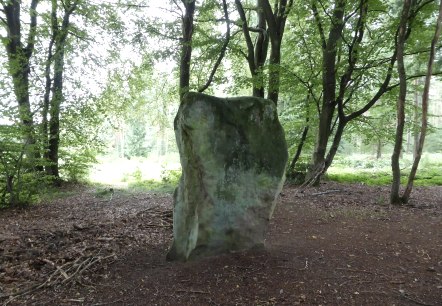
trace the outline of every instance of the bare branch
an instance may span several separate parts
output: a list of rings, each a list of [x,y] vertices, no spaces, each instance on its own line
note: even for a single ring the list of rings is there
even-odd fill
[[[212,82],[215,74],[225,55],[227,47],[229,43],[230,39],[230,26],[229,22],[226,22],[226,37],[223,45],[222,45],[220,53],[218,58],[205,85],[199,88],[198,92],[202,92],[208,88]],[[226,21],[227,20],[230,20],[229,19],[226,0],[223,0],[223,8]]]

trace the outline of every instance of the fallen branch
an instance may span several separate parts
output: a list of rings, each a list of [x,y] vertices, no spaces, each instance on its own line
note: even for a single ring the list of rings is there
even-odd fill
[[[84,258],[83,256],[78,258],[74,261],[63,264],[65,265],[59,266],[55,265],[55,263],[47,259],[42,260],[54,267],[55,267],[55,271],[43,282],[39,284],[34,285],[30,287],[12,294],[0,295],[0,298],[9,298],[3,305],[5,306],[17,298],[31,293],[43,288],[47,288],[52,287],[58,284],[64,284],[69,282],[75,278],[82,276],[80,275],[98,262],[111,258],[115,256],[115,253],[104,257],[102,256],[91,256]],[[70,271],[74,271],[74,272],[69,275]]]
[[[208,294],[208,292],[201,291],[197,290],[188,290],[180,289],[175,291],[178,292],[191,293],[202,294]]]
[[[401,297],[403,297],[403,298],[408,300],[416,304],[424,306],[434,306],[434,304],[430,304],[423,302],[417,300],[411,297],[410,296],[409,294],[400,292]]]
[[[336,270],[346,271],[350,272],[359,273],[376,274],[375,272],[364,270],[351,269],[347,268],[336,268]]]
[[[343,190],[337,189],[335,190],[330,190],[322,192],[314,193],[310,195],[314,196],[326,194],[340,192]]]

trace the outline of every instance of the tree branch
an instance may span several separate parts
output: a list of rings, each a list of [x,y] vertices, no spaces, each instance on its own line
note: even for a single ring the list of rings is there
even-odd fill
[[[36,9],[39,2],[39,0],[32,0],[30,8],[30,20],[31,18],[29,32],[27,43],[27,45],[25,49],[25,53],[28,59],[31,57],[34,50],[36,33],[37,29],[37,14]]]
[[[327,45],[325,36],[322,24],[316,5],[314,1],[312,1],[311,7],[315,20],[320,35],[322,48],[325,50]]]
[[[242,22],[242,27],[247,47],[247,54],[246,59],[247,59],[250,70],[252,74],[256,69],[254,62],[254,48],[249,29],[244,9],[240,0],[235,0],[235,3]]]
[[[258,0],[260,1],[263,12],[264,15],[267,22],[268,27],[268,31],[272,44],[277,43],[278,43],[278,39],[279,33],[277,23],[277,21],[273,13],[272,9],[268,0]],[[275,14],[277,13],[276,11]]]
[[[208,88],[212,82],[215,74],[225,55],[227,47],[229,43],[230,39],[230,26],[229,22],[226,22],[226,37],[223,45],[222,46],[219,56],[215,64],[207,81],[205,85],[204,85],[198,89],[198,92],[202,92]],[[223,8],[226,21],[227,20],[229,20],[228,11],[226,0],[223,0]]]
[[[345,117],[343,105],[343,101],[346,90],[349,83],[351,79],[355,67],[358,60],[358,49],[364,35],[364,31],[367,13],[368,11],[368,0],[361,0],[359,7],[359,16],[356,27],[354,32],[354,36],[348,50],[348,64],[347,68],[345,72],[342,76],[340,81],[339,92],[337,100],[338,108],[338,112],[341,119]]]
[[[371,108],[381,97],[385,93],[392,89],[392,88],[388,86],[392,77],[394,66],[397,59],[398,49],[399,26],[396,31],[395,38],[395,45],[392,57],[391,57],[385,78],[382,84],[376,93],[368,103],[363,107],[347,116],[346,115],[346,120],[349,121],[363,114]],[[413,20],[416,15],[411,13],[408,18],[408,25],[407,30],[404,37],[405,41],[407,40],[411,33],[412,28],[411,25]],[[396,85],[393,87],[400,86]]]
[[[427,74],[423,73],[421,74],[417,74],[409,76],[406,77],[406,81],[411,80],[418,78],[426,77]],[[396,84],[389,86],[386,91],[390,91],[395,88],[399,86],[401,84],[397,83]],[[431,72],[431,76],[437,76],[442,75],[442,71]]]

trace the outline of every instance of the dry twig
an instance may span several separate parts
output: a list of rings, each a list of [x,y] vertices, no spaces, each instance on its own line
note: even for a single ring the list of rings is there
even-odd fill
[[[12,294],[1,295],[0,298],[9,298],[3,305],[3,306],[7,305],[17,298],[31,293],[43,288],[47,288],[52,287],[58,284],[64,284],[69,282],[80,277],[82,273],[90,268],[97,263],[113,257],[116,255],[112,254],[107,256],[90,256],[86,257],[82,256],[73,261],[66,263],[62,266],[58,266],[53,262],[47,259],[42,260],[54,267],[55,267],[55,271],[43,282],[39,284],[34,285],[30,287]]]

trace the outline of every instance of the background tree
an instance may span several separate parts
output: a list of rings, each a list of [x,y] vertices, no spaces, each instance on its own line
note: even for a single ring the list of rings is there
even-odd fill
[[[400,86],[399,91],[399,95],[397,101],[397,124],[394,149],[392,157],[392,166],[393,178],[390,203],[397,204],[400,200],[399,196],[400,176],[400,171],[399,160],[402,148],[405,119],[405,102],[407,90],[407,84],[404,60],[404,55],[405,43],[407,32],[407,25],[411,8],[411,0],[405,0],[403,6],[399,27],[397,38],[397,66]]]
[[[323,48],[322,63],[322,103],[320,109],[319,120],[316,144],[308,180],[317,183],[319,178],[330,166],[336,153],[347,125],[364,114],[388,92],[396,88],[398,84],[390,84],[392,78],[397,55],[397,44],[384,44],[380,47],[379,42],[383,40],[396,42],[398,33],[396,25],[381,3],[362,0],[355,5],[338,0],[331,10],[332,20],[329,26],[329,33],[327,39],[324,30],[324,19],[320,18],[318,9],[313,1],[312,8]],[[414,7],[409,19],[409,24],[429,2],[419,1]],[[369,25],[375,20],[385,20],[385,22],[376,29],[371,29]],[[370,36],[366,38],[365,33],[370,28]],[[407,38],[410,33],[411,27],[407,31]],[[328,149],[329,139],[333,140]],[[347,16],[342,12],[348,11]],[[386,39],[387,35],[391,39]]]
[[[57,16],[58,6],[58,1],[52,0],[51,3],[52,7],[51,12],[51,35],[48,53],[48,61],[46,71],[46,79],[47,81],[45,91],[52,90],[52,97],[49,103],[49,111],[50,116],[49,123],[47,154],[49,164],[46,168],[46,173],[59,179],[59,154],[60,132],[60,108],[64,98],[63,89],[65,57],[67,39],[69,34],[70,22],[70,18],[78,6],[80,0],[66,1],[62,3],[63,16],[61,22]],[[48,75],[51,71],[50,66],[53,61],[53,71],[52,86],[50,85],[51,79]],[[45,110],[48,106],[47,101],[45,101]],[[45,95],[46,99],[49,95],[46,91]],[[51,52],[54,45],[55,51]],[[43,121],[47,122],[46,116]],[[45,116],[48,112],[44,110]]]
[[[428,105],[429,91],[434,64],[436,47],[440,34],[442,19],[442,1],[439,6],[439,11],[436,23],[434,36],[431,43],[424,88],[422,96],[422,123],[419,135],[419,139],[412,167],[408,178],[408,182],[402,198],[399,194],[400,184],[400,174],[399,157],[402,149],[405,117],[405,102],[407,87],[406,75],[404,61],[404,41],[406,26],[406,16],[409,10],[410,1],[406,0],[404,3],[404,7],[401,19],[401,24],[398,39],[398,69],[400,81],[400,92],[397,105],[397,122],[398,120],[394,151],[392,157],[392,164],[393,178],[390,203],[397,205],[408,202],[413,186],[413,184],[422,154],[428,123]]]
[[[18,113],[22,126],[21,133],[23,134],[26,156],[29,158],[35,158],[39,159],[40,155],[36,147],[36,137],[34,127],[34,114],[31,108],[29,76],[31,71],[31,58],[34,54],[37,29],[37,6],[40,0],[32,0],[28,9],[23,9],[22,1],[16,0],[10,1],[1,1],[3,17],[0,19],[3,26],[7,33],[6,37],[0,37],[5,48],[8,59],[7,69],[12,81],[14,94],[18,105]],[[22,11],[28,13],[30,21],[27,36],[24,31],[23,23],[21,19]],[[41,167],[36,167],[41,170]]]

